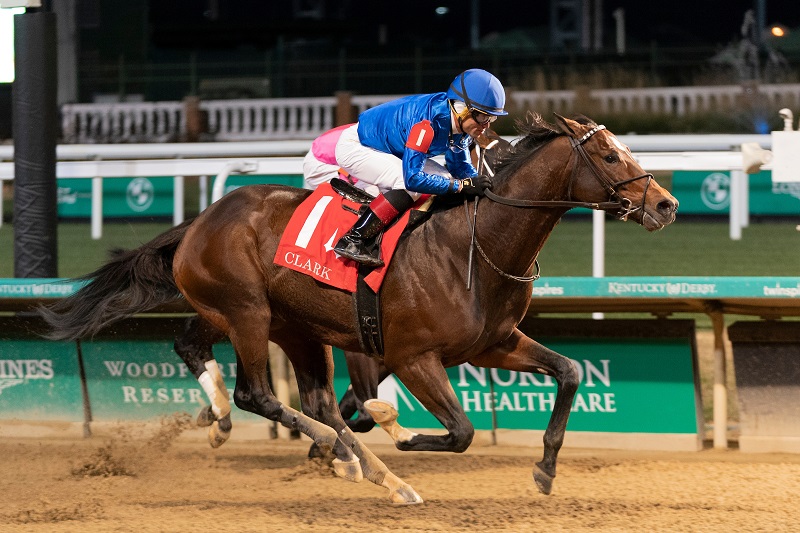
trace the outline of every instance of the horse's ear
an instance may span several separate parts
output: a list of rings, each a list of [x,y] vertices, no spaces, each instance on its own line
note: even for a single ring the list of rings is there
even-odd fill
[[[562,132],[572,136],[576,136],[579,129],[579,124],[572,120],[566,118],[554,112],[554,114],[557,120],[556,124]]]

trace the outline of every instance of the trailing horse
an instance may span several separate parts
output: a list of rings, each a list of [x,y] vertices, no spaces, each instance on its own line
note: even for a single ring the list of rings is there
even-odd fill
[[[564,212],[575,206],[603,209],[623,219],[632,219],[652,232],[674,221],[678,202],[638,165],[627,148],[609,131],[587,119],[573,120],[557,116],[557,128],[533,114],[521,128],[524,135],[496,169],[493,188],[480,204],[473,229],[462,208],[438,209],[399,244],[383,284],[382,310],[385,365],[448,430],[444,435],[415,434],[398,425],[390,405],[370,401],[373,417],[392,435],[399,449],[464,452],[471,443],[475,431],[450,385],[445,368],[468,362],[475,366],[551,375],[557,383],[557,395],[544,437],[544,454],[532,473],[540,492],[550,494],[573,398],[580,381],[572,361],[527,337],[516,327],[529,307],[537,255]],[[107,324],[182,296],[198,312],[174,346],[212,402],[199,421],[211,425],[211,444],[222,444],[231,429],[228,395],[212,355],[212,344],[229,336],[237,357],[235,405],[308,434],[323,452],[333,452],[337,474],[355,481],[365,478],[388,489],[393,503],[418,503],[423,500],[364,446],[340,416],[332,384],[333,364],[330,346],[360,352],[357,327],[350,311],[352,294],[322,284],[305,275],[272,263],[278,244],[292,214],[310,192],[283,186],[257,185],[238,188],[208,208],[192,222],[172,229],[137,249],[118,256],[86,278],[92,280],[77,293],[42,311],[54,338],[78,338],[91,335]],[[270,339],[283,348],[295,368],[303,414],[277,401],[266,377]],[[466,290],[468,255],[473,238],[481,257],[474,262],[470,290]]]

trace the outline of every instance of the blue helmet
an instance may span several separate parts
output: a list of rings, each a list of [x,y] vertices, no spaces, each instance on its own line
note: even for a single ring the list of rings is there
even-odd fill
[[[501,116],[509,114],[504,110],[505,98],[505,91],[500,81],[493,74],[481,69],[469,69],[458,75],[451,84],[447,92],[447,98],[464,102],[468,108],[475,109],[493,116]]]

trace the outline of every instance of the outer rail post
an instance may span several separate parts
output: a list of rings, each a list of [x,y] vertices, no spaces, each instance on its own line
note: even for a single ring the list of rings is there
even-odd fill
[[[182,223],[185,217],[184,210],[184,176],[175,176],[173,179],[173,225],[176,226]]]
[[[729,231],[731,240],[741,240],[742,236],[742,228],[745,226],[744,221],[745,214],[744,213],[745,208],[743,194],[743,187],[742,182],[746,180],[746,176],[743,170],[737,170],[735,169],[730,171],[731,181],[729,189],[730,193],[730,203],[729,208],[730,226]]]
[[[596,278],[601,278],[605,276],[605,211],[596,210],[592,212],[593,228],[593,267],[592,276]],[[602,320],[605,314],[601,312],[593,312],[591,317],[597,320]]]
[[[713,395],[713,445],[715,449],[728,449],[727,433],[728,415],[727,408],[728,398],[727,394],[726,363],[724,344],[724,318],[722,312],[713,310],[708,313],[712,322],[714,334],[714,372]]]
[[[92,197],[91,220],[91,238],[98,241],[102,236],[103,210],[103,177],[94,177],[92,180]]]

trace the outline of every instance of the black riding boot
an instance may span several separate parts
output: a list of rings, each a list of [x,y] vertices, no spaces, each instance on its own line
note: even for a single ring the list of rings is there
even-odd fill
[[[380,234],[384,227],[384,223],[368,206],[351,229],[339,239],[334,248],[336,253],[362,264],[376,267],[383,266],[384,262],[379,258],[380,250],[373,240]]]

